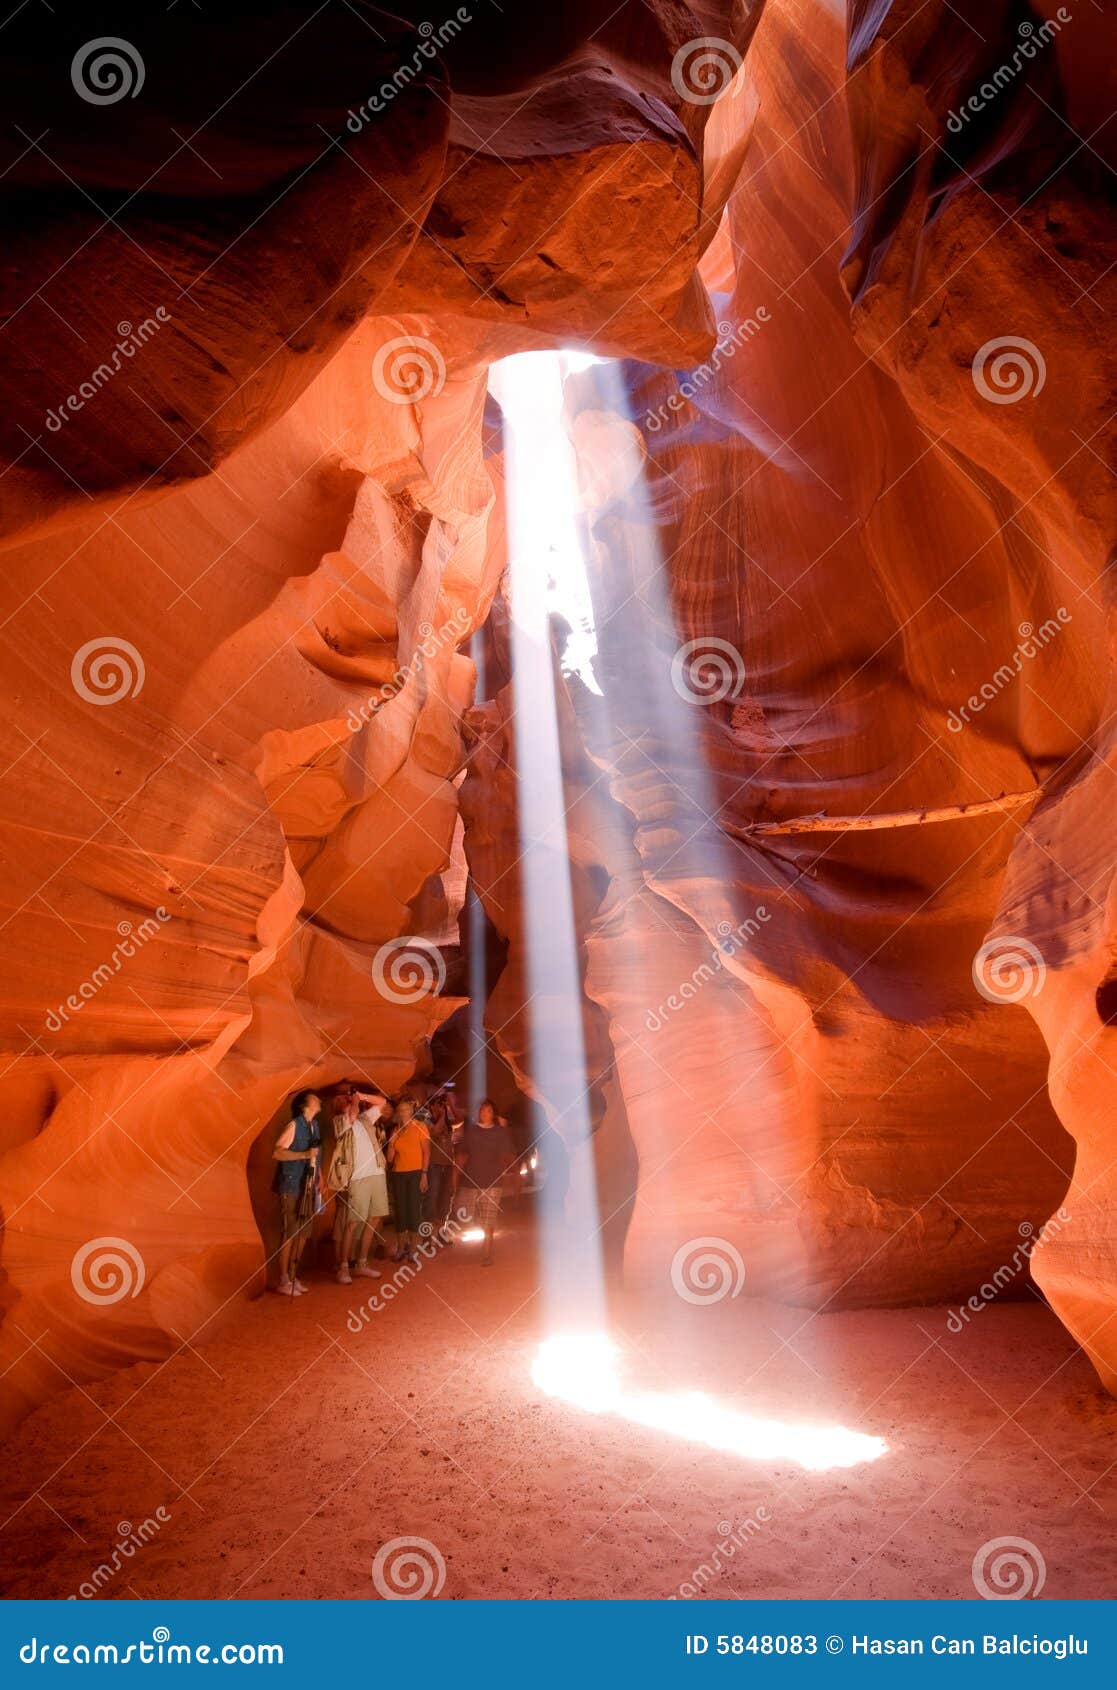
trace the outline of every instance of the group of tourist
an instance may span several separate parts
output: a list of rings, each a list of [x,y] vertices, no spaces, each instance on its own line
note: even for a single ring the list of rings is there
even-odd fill
[[[334,1203],[332,1235],[337,1280],[347,1286],[356,1278],[381,1278],[374,1259],[415,1260],[422,1229],[451,1244],[454,1232],[447,1224],[450,1210],[460,1199],[483,1234],[482,1265],[491,1265],[504,1183],[520,1161],[507,1124],[490,1099],[482,1100],[474,1120],[464,1121],[453,1106],[452,1087],[443,1087],[422,1103],[406,1095],[394,1101],[376,1089],[345,1080],[332,1092],[332,1149],[325,1163],[322,1097],[313,1090],[300,1091],[291,1102],[291,1117],[275,1144],[273,1187],[279,1202],[280,1239],[277,1293],[296,1297],[308,1290],[297,1271],[316,1217]],[[395,1245],[390,1248],[384,1232],[390,1227]]]

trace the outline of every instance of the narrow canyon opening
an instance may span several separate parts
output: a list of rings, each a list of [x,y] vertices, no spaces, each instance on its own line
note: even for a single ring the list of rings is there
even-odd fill
[[[4,1592],[42,1597],[1107,1595],[1117,1475],[1117,1075],[1112,682],[1114,135],[1105,18],[998,0],[975,27],[944,1],[566,5],[545,21],[478,6],[443,22],[333,2],[304,16],[232,6],[219,55],[204,25],[136,15],[133,44],[22,14],[0,33],[16,92],[1,181],[13,260],[0,286],[4,690],[5,1059],[0,1080],[0,1386]],[[401,1540],[421,1566],[384,1567]]]

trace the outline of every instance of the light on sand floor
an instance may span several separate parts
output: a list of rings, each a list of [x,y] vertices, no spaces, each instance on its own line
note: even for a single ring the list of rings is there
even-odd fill
[[[840,1427],[763,1418],[726,1408],[703,1393],[689,1392],[676,1395],[626,1391],[619,1380],[615,1347],[605,1334],[550,1337],[542,1343],[532,1368],[533,1382],[548,1395],[592,1413],[606,1413],[750,1460],[791,1460],[810,1471],[850,1466],[878,1459],[888,1448],[881,1439]]]

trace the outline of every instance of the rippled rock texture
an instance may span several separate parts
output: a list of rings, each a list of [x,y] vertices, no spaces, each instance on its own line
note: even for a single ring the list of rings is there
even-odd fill
[[[977,32],[946,4],[688,6],[661,1],[526,20],[480,11],[450,27],[361,5],[227,13],[218,54],[204,25],[124,8],[123,96],[89,60],[84,29],[22,12],[2,34],[14,103],[2,163],[10,258],[0,288],[6,922],[2,1363],[9,1421],[54,1389],[198,1340],[231,1299],[259,1286],[267,1132],[290,1090],[358,1070],[395,1087],[426,1070],[430,1038],[462,1002],[458,920],[468,869],[508,953],[485,1014],[509,1066],[530,1094],[509,675],[495,661],[476,685],[473,632],[499,653],[504,562],[499,441],[485,421],[485,368],[504,353],[578,340],[617,360],[569,381],[602,693],[559,683],[582,1003],[603,1212],[630,1279],[665,1289],[696,1238],[721,1240],[749,1285],[815,1306],[968,1297],[1063,1207],[1034,1256],[1036,1279],[1112,1385],[1117,1311],[1113,1192],[1110,644],[1105,570],[1112,541],[1112,182],[1101,20],[997,4]],[[788,818],[942,809],[1040,790],[1020,807],[875,832],[757,833]],[[722,43],[689,83],[695,41]]]

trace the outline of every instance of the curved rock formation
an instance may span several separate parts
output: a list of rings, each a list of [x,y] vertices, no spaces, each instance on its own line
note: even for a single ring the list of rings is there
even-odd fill
[[[430,1038],[461,1005],[456,946],[467,869],[508,954],[485,1013],[518,1084],[532,1094],[514,780],[515,683],[503,660],[501,470],[484,374],[500,355],[577,340],[615,359],[567,382],[602,688],[558,687],[582,1001],[603,1220],[630,1278],[660,1286],[692,1241],[714,1235],[741,1256],[749,1284],[816,1307],[966,1296],[1064,1206],[1035,1255],[1038,1280],[1110,1385],[1117,1376],[1108,1040],[1116,1017],[1108,839],[1112,374],[1101,337],[1115,290],[1098,23],[998,0],[979,35],[946,3],[750,6],[645,0],[610,14],[581,3],[550,17],[426,21],[361,5],[223,17],[223,53],[186,15],[136,16],[131,97],[91,100],[83,27],[22,11],[2,35],[17,103],[1,169],[12,255],[0,291],[7,910],[1,1369],[8,1422],[53,1390],[196,1340],[232,1299],[259,1286],[262,1253],[252,1207],[276,1113],[293,1087],[365,1071],[392,1088],[427,1070]],[[833,816],[958,814],[869,833],[827,831]],[[478,687],[467,643],[487,622],[490,662]],[[817,830],[782,836],[757,827],[823,812]],[[1023,983],[997,960],[1004,942],[1023,955]]]

